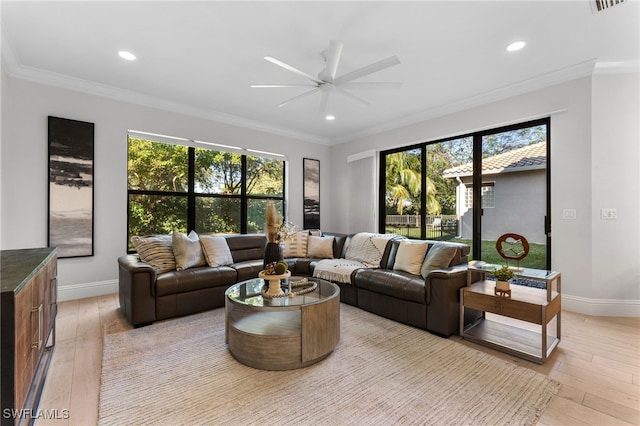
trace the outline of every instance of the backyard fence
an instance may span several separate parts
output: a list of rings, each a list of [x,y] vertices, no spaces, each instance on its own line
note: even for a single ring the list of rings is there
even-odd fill
[[[455,238],[458,233],[458,225],[459,221],[457,215],[429,215],[425,217],[426,225],[426,239],[445,240]],[[420,238],[421,215],[386,215],[385,222],[387,232],[395,233],[409,237],[416,238]]]

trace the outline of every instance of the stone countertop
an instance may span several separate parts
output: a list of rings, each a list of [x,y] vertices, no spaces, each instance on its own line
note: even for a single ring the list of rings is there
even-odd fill
[[[49,247],[47,248],[41,248],[6,250],[0,251],[0,289],[2,293],[9,292],[17,293],[22,287],[26,283],[35,275],[48,260],[56,254],[56,247]]]

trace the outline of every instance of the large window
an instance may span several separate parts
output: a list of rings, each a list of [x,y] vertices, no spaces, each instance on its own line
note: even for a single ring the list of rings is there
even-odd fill
[[[472,246],[472,258],[498,263],[504,262],[494,246],[501,234],[512,233],[524,236],[532,248],[523,266],[546,268],[550,267],[549,172],[548,168],[550,119],[541,119],[533,121],[436,141],[423,143],[381,152],[380,159],[379,231],[398,234],[413,238],[436,240],[455,240]]]
[[[175,230],[183,232],[194,230],[200,234],[263,233],[266,201],[273,200],[283,216],[285,209],[285,161],[203,148],[185,146],[135,138],[130,136],[128,142],[128,242],[133,235],[167,234]]]

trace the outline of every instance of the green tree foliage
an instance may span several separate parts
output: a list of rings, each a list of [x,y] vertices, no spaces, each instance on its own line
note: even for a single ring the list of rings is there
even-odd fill
[[[421,202],[420,198],[422,189],[421,184],[421,149],[414,149],[390,154],[386,156],[386,201],[388,209],[388,214],[421,214]],[[432,179],[427,175],[426,186],[426,205],[428,214],[439,214],[441,208],[436,196],[436,187]]]
[[[130,137],[128,153],[128,189],[182,192],[187,192],[188,166],[188,151],[186,146],[173,145],[131,138]]]
[[[435,187],[435,197],[441,208],[440,214],[451,215],[456,214],[456,188],[458,184],[455,180],[443,177],[443,173],[446,169],[472,161],[472,142],[470,138],[463,138],[427,145],[427,173],[428,179],[432,181]]]
[[[249,232],[262,232],[264,225],[264,204],[269,197],[280,198],[284,197],[284,162],[246,155],[247,173],[243,180],[243,158],[242,154],[196,148],[194,152],[195,160],[194,174],[195,210],[196,231],[200,233],[239,233],[241,228],[241,198],[243,194],[243,185],[247,185],[244,193],[248,198],[247,220]],[[167,195],[147,194],[129,194],[129,235],[139,235],[167,233],[175,229],[183,232],[187,232],[188,168],[188,147],[130,138],[128,153],[128,181],[130,190],[167,192]],[[284,203],[280,200],[277,204],[282,212]]]

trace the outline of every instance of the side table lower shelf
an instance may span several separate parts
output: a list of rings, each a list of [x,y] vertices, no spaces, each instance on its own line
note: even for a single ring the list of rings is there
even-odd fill
[[[510,298],[495,294],[495,281],[481,280],[460,289],[460,334],[462,338],[541,364],[545,363],[548,357],[559,343],[561,327],[561,293],[551,288],[543,289],[513,285]],[[465,327],[462,320],[466,309],[474,309],[483,313],[479,320]],[[548,330],[550,323],[555,320],[555,335]],[[552,278],[559,280],[559,273],[554,272]],[[494,315],[496,320],[487,317],[487,313]],[[520,327],[521,323],[527,326]]]
[[[484,318],[466,327],[463,334],[463,339],[476,343],[520,357],[536,363],[542,364],[559,343],[560,339],[554,336],[549,336],[547,343],[546,354],[542,354],[541,341],[541,334],[537,332],[532,331]]]

